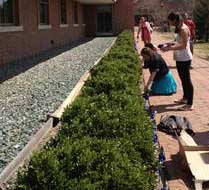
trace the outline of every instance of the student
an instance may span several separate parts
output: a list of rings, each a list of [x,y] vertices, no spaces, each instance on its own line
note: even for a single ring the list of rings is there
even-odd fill
[[[147,17],[145,17],[145,23],[151,35],[153,31],[153,29],[151,25],[150,22],[149,22]]]
[[[184,25],[185,23],[188,27],[190,32],[190,49],[193,55],[193,46],[195,38],[195,25],[191,18],[189,18],[187,13],[184,13],[183,15],[183,19]]]
[[[151,49],[152,51],[157,52],[158,51],[157,47],[152,44],[153,43],[148,43],[144,45],[146,46],[144,47],[147,47]],[[144,63],[143,68],[148,68],[148,66],[149,62],[145,60],[144,59]]]
[[[149,29],[150,24],[148,27],[148,24],[145,19],[145,17],[141,17],[138,30],[137,35],[137,40],[139,37],[140,31],[141,33],[141,38],[144,43],[144,45],[151,42],[151,31],[150,33],[151,26]]]
[[[182,84],[183,90],[183,97],[179,100],[174,101],[177,103],[183,104],[187,104],[182,107],[178,110],[185,111],[191,111],[193,108],[193,97],[194,91],[193,86],[190,75],[190,68],[192,60],[192,54],[190,48],[190,32],[187,26],[184,24],[182,19],[180,15],[175,13],[170,13],[168,17],[168,20],[170,24],[176,27],[175,31],[177,34],[176,43],[170,46],[161,48],[162,51],[167,51],[174,50],[174,58],[176,61],[177,70]]]
[[[142,49],[141,54],[144,60],[145,64],[144,68],[148,68],[150,72],[150,76],[146,84],[145,83],[144,91],[145,93],[150,92],[151,95],[170,95],[174,93],[176,93],[176,84],[168,67],[165,61],[161,56],[160,54],[148,47],[146,47]]]

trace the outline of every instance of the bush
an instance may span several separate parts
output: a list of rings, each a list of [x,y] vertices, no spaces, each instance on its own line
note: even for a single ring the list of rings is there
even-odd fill
[[[134,96],[125,94],[123,95],[115,93],[109,98],[106,94],[101,94],[95,97],[79,98],[73,106],[73,107],[64,113],[63,118],[63,122],[64,124],[60,133],[60,139],[71,138],[81,138],[84,136],[86,136],[109,139],[120,138],[132,139],[135,145],[135,148],[143,154],[144,161],[150,163],[154,159],[153,154],[154,149],[152,142],[152,128],[150,127],[150,123],[145,112],[143,108],[143,104],[142,99],[138,96]],[[82,115],[78,115],[77,112],[82,113]]]
[[[131,142],[120,140],[116,141],[108,140],[102,140],[95,138],[89,138],[85,137],[80,140],[67,140],[60,146],[55,149],[47,150],[33,156],[28,170],[28,174],[20,180],[25,183],[25,186],[19,186],[17,190],[28,189],[46,190],[51,189],[56,190],[60,189],[71,190],[103,190],[134,189],[150,190],[150,187],[155,187],[152,182],[155,177],[153,173],[149,172],[141,163],[141,157],[139,153],[134,150]]]
[[[18,190],[32,189],[33,190],[49,190],[47,189],[60,190],[117,190],[151,190],[155,188],[156,179],[155,178],[156,162],[154,154],[153,137],[151,124],[148,116],[144,109],[144,102],[139,88],[142,70],[137,56],[134,51],[133,44],[133,35],[128,32],[124,32],[118,38],[115,45],[107,56],[103,58],[98,66],[92,70],[92,75],[85,85],[80,96],[65,111],[62,117],[62,127],[56,139],[40,152],[33,155],[28,168],[18,177],[17,186]]]

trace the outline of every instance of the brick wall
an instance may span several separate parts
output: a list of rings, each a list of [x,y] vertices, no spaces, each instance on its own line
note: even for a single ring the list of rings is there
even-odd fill
[[[134,7],[133,0],[118,0],[112,7],[112,22],[113,34],[117,34],[124,30],[125,29],[132,29],[134,25]],[[98,5],[87,5],[84,7],[85,11],[85,17],[86,29],[87,35],[91,36],[96,34],[96,6]]]
[[[50,6],[49,4],[50,14],[50,24],[52,27],[51,29],[39,30],[38,27],[38,14],[39,16],[38,7],[38,0],[19,0],[19,11],[20,23],[23,27],[24,31],[16,32],[0,32],[0,64],[4,63],[24,57],[29,56],[47,49],[62,45],[76,40],[83,36],[85,27],[82,24],[82,19],[81,15],[82,5],[79,4],[79,26],[75,27],[73,26],[72,9],[72,0],[67,0],[67,18],[69,26],[64,28],[60,28],[59,15],[59,3],[58,5],[59,0],[50,0]],[[54,44],[51,44],[52,39],[54,42]]]
[[[96,34],[96,5],[84,5],[84,13],[85,17],[84,18],[84,22],[86,25],[86,35],[89,36],[95,36]]]
[[[73,0],[67,0],[67,22],[69,26],[64,28],[60,27],[59,6],[59,0],[49,0],[49,21],[52,29],[46,29],[42,30],[38,29],[39,23],[39,10],[38,0],[19,0],[19,15],[20,25],[23,26],[23,31],[9,32],[0,32],[0,64],[1,64],[15,60],[25,57],[30,56],[43,51],[51,48],[60,46],[77,40],[86,34],[92,36],[96,35],[96,5],[86,5],[78,4],[79,18],[79,25],[75,27],[73,24]],[[112,15],[113,29],[114,34],[117,34],[126,28],[133,28],[134,20],[134,15],[133,0],[118,0],[116,4],[113,5],[113,11]],[[82,16],[84,10],[84,18]],[[87,24],[84,27],[83,23]]]
[[[134,5],[133,0],[118,0],[114,6],[113,7],[113,30],[115,34],[116,34],[127,28],[132,29],[133,29],[134,23]]]

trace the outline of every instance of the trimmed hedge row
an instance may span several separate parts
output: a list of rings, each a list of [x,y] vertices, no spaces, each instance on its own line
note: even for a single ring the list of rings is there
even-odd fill
[[[110,51],[108,55],[103,58],[98,66],[93,69],[91,79],[89,79],[82,90],[81,94],[72,105],[69,106],[65,111],[62,118],[62,127],[56,139],[49,144],[45,149],[33,155],[27,169],[18,176],[16,188],[18,190],[104,190],[151,190],[155,188],[156,182],[156,178],[155,174],[156,164],[154,153],[153,137],[151,124],[148,116],[144,109],[144,102],[139,88],[142,70],[138,59],[133,47],[133,35],[129,32],[123,32],[118,38],[114,46]]]

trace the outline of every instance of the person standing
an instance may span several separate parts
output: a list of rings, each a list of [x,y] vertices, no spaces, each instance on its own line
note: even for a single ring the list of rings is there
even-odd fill
[[[188,26],[190,33],[190,49],[193,55],[193,47],[195,39],[195,25],[191,18],[189,18],[187,13],[184,13],[183,16],[183,22]]]
[[[148,43],[151,43],[151,34],[150,29],[147,23],[146,24],[146,20],[145,17],[141,17],[139,24],[139,26],[137,34],[137,40],[139,39],[139,35],[141,31],[141,38],[144,43],[144,45]]]
[[[170,13],[168,16],[168,20],[170,24],[171,25],[175,26],[175,31],[177,34],[176,42],[170,46],[164,47],[160,49],[165,52],[168,51],[173,50],[174,52],[174,58],[176,61],[177,70],[182,84],[183,90],[183,96],[180,100],[176,100],[175,102],[181,104],[186,104],[178,109],[184,111],[189,111],[193,110],[193,98],[194,90],[190,74],[190,68],[192,60],[192,54],[190,48],[190,32],[187,26],[184,24],[180,14],[176,13]]]
[[[150,33],[150,35],[151,35],[153,31],[153,27],[152,27],[150,22],[149,22],[147,17],[145,17],[145,23]]]

